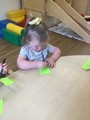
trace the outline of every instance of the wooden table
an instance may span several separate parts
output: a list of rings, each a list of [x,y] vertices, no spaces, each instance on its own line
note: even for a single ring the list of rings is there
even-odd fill
[[[90,56],[69,56],[65,57],[61,57],[58,61],[55,68],[53,69],[52,70],[50,75],[40,75],[37,69],[24,71],[20,70],[12,74],[10,77],[14,79],[15,83],[9,87],[5,87],[5,86],[0,87],[0,97],[4,98],[5,99],[4,106],[3,114],[0,116],[0,120],[90,120],[90,71],[86,71],[80,68],[82,65]]]

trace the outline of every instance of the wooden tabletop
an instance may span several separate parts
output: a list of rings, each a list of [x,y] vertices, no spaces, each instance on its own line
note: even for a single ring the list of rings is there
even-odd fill
[[[87,56],[73,56],[61,57],[58,61],[57,60],[56,67],[51,70],[51,74],[45,75],[40,75],[38,69],[30,70],[19,70],[9,76],[16,81],[9,87],[4,86],[4,85],[0,87],[0,97],[5,99],[4,100],[4,104],[3,113],[4,114],[0,115],[0,120],[90,120],[90,71],[86,71],[82,69],[81,68],[81,67],[90,56],[85,55]]]

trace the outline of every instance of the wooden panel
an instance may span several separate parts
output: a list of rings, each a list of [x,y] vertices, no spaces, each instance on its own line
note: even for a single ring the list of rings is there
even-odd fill
[[[30,9],[36,11],[44,11],[45,0],[22,0],[23,2],[23,8]]]
[[[72,5],[72,0],[64,0],[71,5]]]
[[[72,5],[75,10],[81,14],[85,14],[87,7],[88,4],[88,0],[73,0]]]
[[[87,10],[86,8],[86,13],[84,14],[89,15],[90,15],[90,0],[88,2]]]

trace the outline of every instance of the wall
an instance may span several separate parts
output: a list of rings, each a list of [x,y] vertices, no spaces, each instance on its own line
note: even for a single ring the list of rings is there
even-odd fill
[[[20,8],[20,0],[0,0],[0,20],[7,18],[6,17],[5,13],[10,10],[12,10]]]

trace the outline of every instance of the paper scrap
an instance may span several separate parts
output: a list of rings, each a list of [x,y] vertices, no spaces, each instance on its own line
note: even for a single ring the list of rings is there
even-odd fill
[[[7,77],[3,78],[1,78],[0,81],[2,83],[6,86],[7,86],[11,85],[14,81],[11,79]]]
[[[51,72],[50,68],[39,68],[40,75],[41,74],[50,74]]]
[[[3,110],[3,106],[4,100],[2,99],[0,99],[0,114],[2,114]]]
[[[85,70],[90,70],[90,58],[80,67],[83,68]]]

